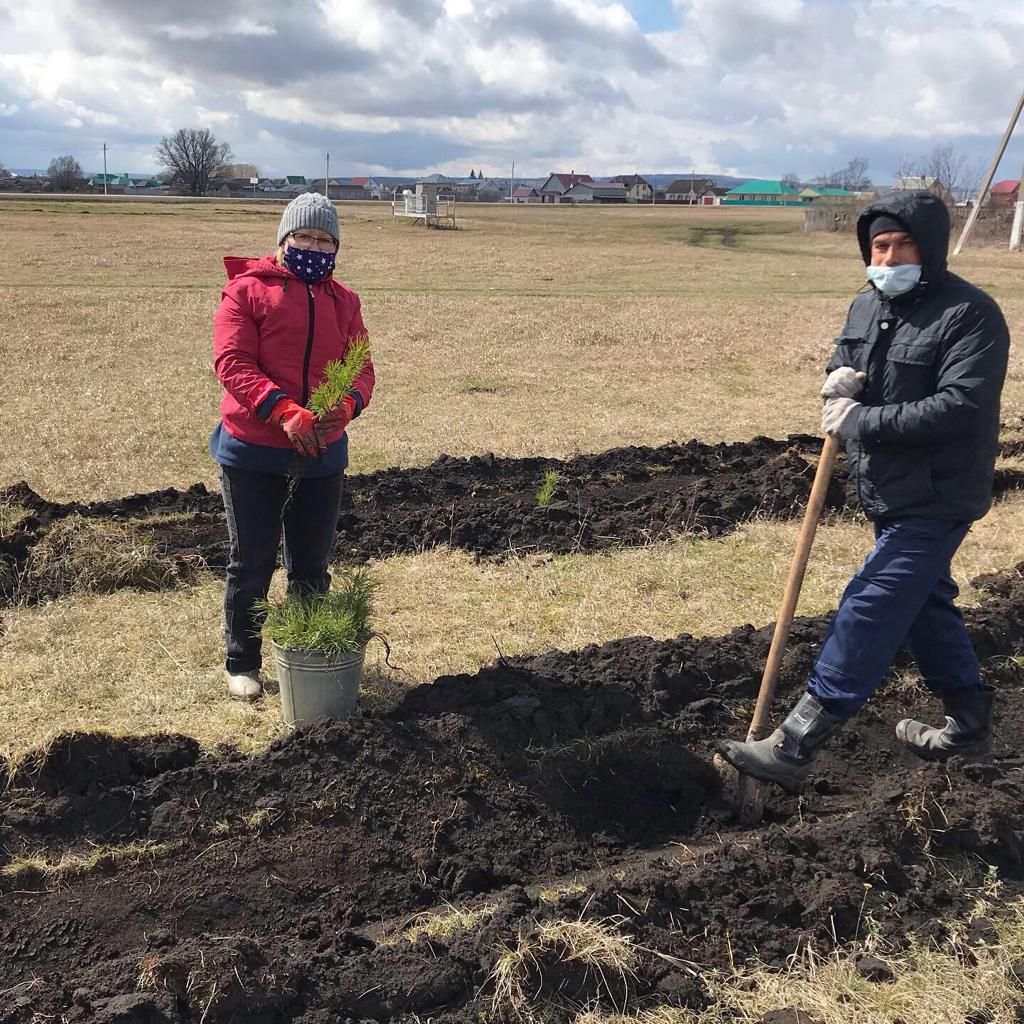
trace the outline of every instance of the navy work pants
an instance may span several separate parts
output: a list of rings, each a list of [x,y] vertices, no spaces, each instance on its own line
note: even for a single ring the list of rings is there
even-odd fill
[[[906,647],[918,666],[925,685],[934,692],[981,687],[978,662],[962,616],[954,602],[959,591],[950,574],[950,561],[969,530],[969,522],[911,517],[876,522],[876,544],[846,589],[808,681],[808,690],[830,714],[844,718],[852,716],[877,689],[901,647]]]
[[[261,639],[262,617],[254,610],[254,604],[267,596],[284,530],[284,564],[287,571],[289,592],[324,593],[329,589],[330,577],[327,568],[336,532],[344,485],[344,474],[300,479],[288,500],[289,477],[221,467],[221,480],[230,544],[225,596],[226,669],[235,674],[259,669],[261,662]]]

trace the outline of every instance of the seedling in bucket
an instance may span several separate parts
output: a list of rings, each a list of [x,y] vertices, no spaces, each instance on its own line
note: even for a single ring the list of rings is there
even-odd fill
[[[322,595],[291,594],[281,602],[261,602],[260,609],[266,615],[262,633],[272,642],[277,662],[284,718],[288,726],[306,725],[318,717],[347,718],[356,706],[366,647],[370,639],[381,636],[372,628],[373,598],[379,584],[366,569],[358,569],[342,575],[334,588]]]

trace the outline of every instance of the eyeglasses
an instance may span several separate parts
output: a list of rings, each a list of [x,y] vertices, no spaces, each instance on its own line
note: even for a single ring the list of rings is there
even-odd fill
[[[321,238],[302,232],[293,232],[290,236],[298,247],[305,249],[317,249],[322,252],[334,252],[337,244],[333,238]]]

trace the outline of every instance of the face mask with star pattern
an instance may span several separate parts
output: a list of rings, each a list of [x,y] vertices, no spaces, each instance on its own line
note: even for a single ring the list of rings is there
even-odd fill
[[[284,251],[283,258],[284,265],[292,274],[305,283],[310,284],[319,282],[330,276],[335,268],[335,252],[325,253],[315,249],[304,249],[290,246]]]

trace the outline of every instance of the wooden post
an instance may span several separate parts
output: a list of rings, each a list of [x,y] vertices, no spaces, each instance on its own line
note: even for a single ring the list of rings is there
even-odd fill
[[[1024,92],[1022,92],[1003,136],[997,152],[979,192],[978,196],[961,233],[953,252],[954,257],[959,254],[979,214],[982,202],[992,182],[1013,131],[1024,107]]]

